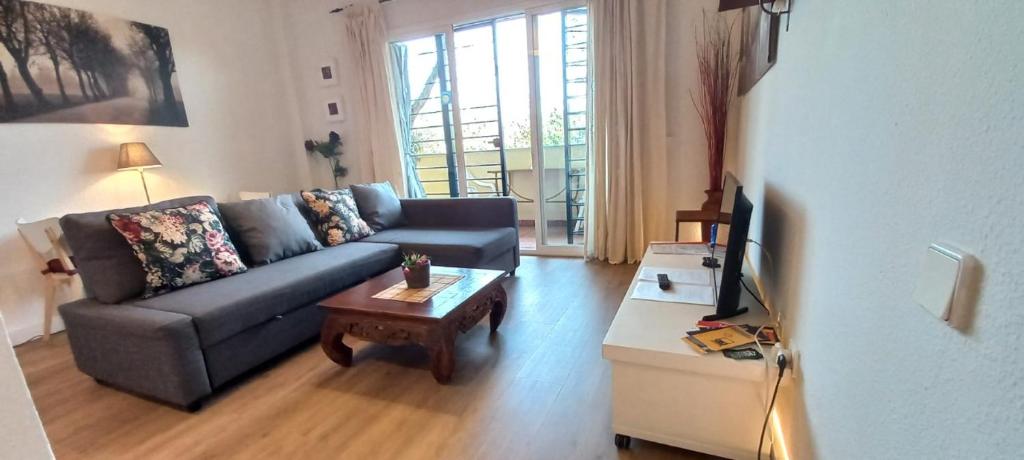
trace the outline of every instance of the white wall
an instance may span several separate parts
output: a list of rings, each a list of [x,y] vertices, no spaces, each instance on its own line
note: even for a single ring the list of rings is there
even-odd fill
[[[285,50],[271,0],[167,1],[155,0],[60,0],[53,3],[168,27],[177,63],[177,72],[190,124],[187,128],[73,124],[0,124],[0,195],[6,198],[0,204],[0,252],[5,259],[0,271],[0,310],[5,316],[15,344],[41,333],[42,279],[13,222],[19,217],[35,219],[69,213],[143,204],[145,199],[136,173],[115,171],[117,144],[128,141],[146,141],[166,167],[146,173],[154,201],[192,194],[210,194],[220,200],[236,199],[239,190],[294,191],[309,181],[294,101],[287,96],[291,88],[282,63]]]
[[[291,95],[297,102],[297,117],[303,139],[326,140],[330,131],[336,131],[342,136],[343,146],[342,164],[349,168],[349,175],[342,180],[343,185],[362,182],[361,164],[365,159],[359,154],[368,141],[361,128],[362,118],[355,111],[358,94],[358,86],[354,79],[356,72],[349,49],[346,45],[346,37],[341,15],[327,12],[345,3],[334,0],[310,0],[299,3],[278,1],[283,32],[288,50],[286,62],[289,73]],[[307,155],[303,168],[310,177],[313,185],[321,187],[333,187],[334,183],[330,170],[329,162],[318,155]],[[326,101],[337,96],[342,97],[345,119],[341,122],[327,121],[324,106]],[[333,86],[322,86],[319,74],[320,65],[333,61],[337,63],[338,84]]]
[[[3,415],[0,419],[0,457],[9,459],[32,460],[52,459],[53,455],[24,379],[6,330],[3,315],[0,315],[0,405],[3,409]]]
[[[718,0],[682,1],[668,0],[669,17],[666,41],[666,123],[668,162],[662,170],[663,179],[669,186],[670,192],[662,208],[650,211],[666,217],[654,230],[653,240],[670,240],[673,236],[675,210],[698,210],[707,197],[704,192],[708,187],[707,147],[701,123],[689,93],[699,91],[699,76],[696,65],[695,33],[702,23],[703,13],[716,14]],[[680,239],[684,241],[700,241],[700,225],[680,225]],[[726,20],[731,21],[734,14],[726,13]]]
[[[1024,5],[1017,1],[957,2],[844,2],[805,0],[795,2],[790,31],[781,33],[779,62],[742,102],[742,111],[735,125],[730,167],[737,170],[756,206],[751,238],[761,239],[774,255],[774,268],[762,260],[760,271],[784,316],[785,331],[803,358],[797,384],[787,389],[780,411],[792,458],[1017,458],[1024,449],[1024,355],[1020,351],[1024,290],[1015,273],[1024,258],[1020,238],[1024,212],[1021,172],[1024,168],[1024,99],[1020,25],[1024,18]],[[982,292],[972,325],[963,333],[948,327],[911,301],[911,294],[925,247],[938,239],[952,242],[977,255],[984,268]]]

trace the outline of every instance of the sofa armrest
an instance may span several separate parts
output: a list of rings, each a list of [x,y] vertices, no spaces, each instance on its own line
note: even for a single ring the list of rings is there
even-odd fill
[[[59,306],[60,313],[64,320],[69,340],[76,364],[81,371],[95,378],[118,388],[138,393],[181,406],[187,406],[212,393],[202,351],[191,317],[176,313],[150,309],[124,304],[105,304],[92,299],[83,299]]]
[[[407,225],[418,227],[477,227],[492,228],[509,227],[518,229],[517,203],[515,199],[510,197],[494,197],[490,198],[454,198],[432,199],[401,199],[403,216]]]

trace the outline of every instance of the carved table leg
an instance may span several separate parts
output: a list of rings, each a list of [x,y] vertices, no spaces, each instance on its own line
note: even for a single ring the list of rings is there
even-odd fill
[[[353,350],[343,343],[344,331],[341,329],[342,323],[332,316],[327,318],[323,325],[321,332],[321,348],[331,360],[344,367],[350,367],[352,364],[352,358]]]
[[[431,371],[435,379],[438,383],[445,384],[449,383],[454,372],[455,362],[454,354],[455,350],[455,331],[445,331],[440,333],[438,338],[429,345],[429,349],[432,361]]]
[[[503,287],[499,285],[497,288],[494,302],[491,307],[490,316],[490,329],[492,333],[496,332],[504,317],[507,305],[507,294]]]

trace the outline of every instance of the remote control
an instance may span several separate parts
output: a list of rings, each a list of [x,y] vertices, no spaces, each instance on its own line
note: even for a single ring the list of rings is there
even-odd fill
[[[659,274],[657,275],[659,287],[662,290],[670,290],[672,285],[667,275],[668,274]]]
[[[729,358],[739,360],[758,360],[763,358],[763,355],[758,350],[751,348],[743,348],[741,349],[728,349],[723,351],[724,355]]]

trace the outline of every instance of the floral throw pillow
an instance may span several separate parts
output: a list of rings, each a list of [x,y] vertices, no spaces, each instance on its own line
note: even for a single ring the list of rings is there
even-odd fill
[[[109,214],[108,220],[116,230],[124,236],[141,263],[146,275],[146,286],[142,298],[147,298],[191,285],[205,282],[247,271],[217,214],[205,201],[183,207],[126,214]]]
[[[374,232],[360,216],[356,203],[350,189],[327,191],[317,189],[312,191],[302,191],[301,196],[308,207],[310,216],[321,242],[329,246],[335,246],[360,239],[374,234]]]

